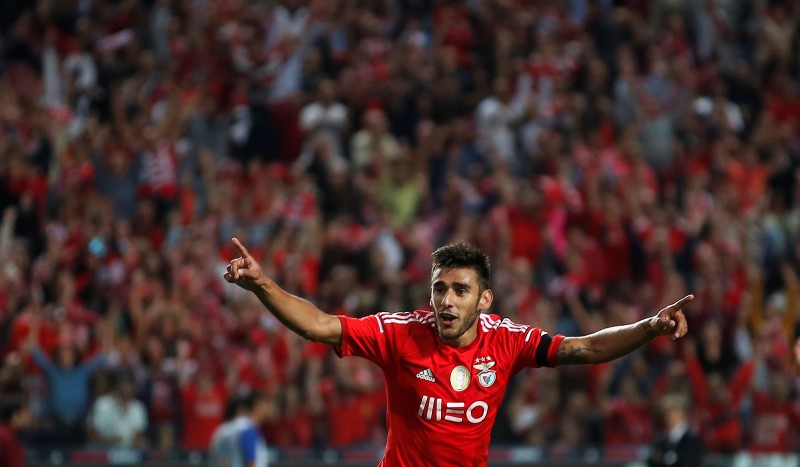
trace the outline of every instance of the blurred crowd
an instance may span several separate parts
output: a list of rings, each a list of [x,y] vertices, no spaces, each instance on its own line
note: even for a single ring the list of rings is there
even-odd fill
[[[241,239],[276,282],[331,313],[351,315],[428,308],[430,252],[450,240],[473,241],[491,255],[496,313],[555,332],[576,335],[646,317],[691,291],[696,297],[689,310],[690,335],[677,344],[662,338],[623,360],[600,366],[528,371],[512,381],[492,442],[545,446],[557,457],[581,456],[586,447],[604,446],[606,456],[626,456],[668,427],[660,396],[681,399],[708,452],[791,452],[800,448],[800,388],[790,350],[798,331],[798,151],[800,147],[800,7],[789,0],[253,0],[3,0],[0,11],[0,398],[25,393],[36,421],[22,434],[28,446],[120,446],[204,451],[230,397],[256,390],[268,394],[275,409],[261,427],[270,447],[340,448],[385,442],[383,381],[378,369],[362,359],[336,359],[329,348],[291,335],[249,294],[223,282],[233,235]]]

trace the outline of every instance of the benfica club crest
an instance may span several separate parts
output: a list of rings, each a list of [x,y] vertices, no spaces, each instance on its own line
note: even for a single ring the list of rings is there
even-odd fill
[[[479,371],[477,378],[480,385],[487,388],[493,385],[496,380],[496,372],[490,369],[497,363],[490,357],[482,357],[476,359],[476,364],[472,367]]]

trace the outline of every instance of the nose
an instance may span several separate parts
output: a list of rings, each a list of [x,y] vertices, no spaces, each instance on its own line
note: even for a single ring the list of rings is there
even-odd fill
[[[442,306],[449,307],[451,304],[451,291],[447,290],[444,294],[443,292],[440,302]]]

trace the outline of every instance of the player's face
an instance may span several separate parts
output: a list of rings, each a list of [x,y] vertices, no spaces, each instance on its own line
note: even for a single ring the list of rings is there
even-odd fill
[[[477,336],[477,318],[481,311],[489,308],[492,300],[492,292],[488,290],[480,290],[477,280],[477,273],[471,268],[458,268],[450,269],[442,268],[434,270],[432,275],[431,300],[436,316],[436,324],[440,338],[449,345],[459,347],[470,344]]]

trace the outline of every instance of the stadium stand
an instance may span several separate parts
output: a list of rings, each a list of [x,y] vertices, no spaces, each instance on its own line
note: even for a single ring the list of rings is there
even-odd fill
[[[493,258],[494,311],[554,332],[577,334],[639,319],[689,291],[697,296],[689,311],[690,335],[679,347],[658,340],[626,359],[602,366],[524,372],[513,381],[493,435],[495,465],[538,459],[560,465],[602,460],[612,465],[647,460],[666,426],[659,410],[665,397],[685,397],[692,426],[701,434],[709,465],[726,465],[733,456],[788,456],[800,449],[800,382],[791,349],[798,333],[800,90],[800,9],[796,2],[776,0],[377,0],[146,0],[3,0],[0,17],[0,397],[25,392],[36,422],[21,434],[32,463],[193,462],[202,457],[231,397],[256,390],[271,394],[277,413],[261,429],[281,466],[330,457],[355,464],[377,460],[385,440],[383,379],[366,360],[337,360],[330,349],[287,333],[252,297],[221,280],[234,234],[244,241],[278,283],[333,313],[360,316],[377,311],[427,308],[429,254],[452,239],[473,241]],[[113,434],[103,429],[119,381],[127,382],[143,412]]]

